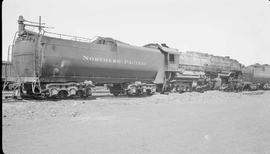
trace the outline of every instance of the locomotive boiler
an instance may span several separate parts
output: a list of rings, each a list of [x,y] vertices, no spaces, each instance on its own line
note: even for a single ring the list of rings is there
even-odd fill
[[[47,32],[42,29],[43,27],[41,23],[38,25],[30,25],[25,23],[27,22],[21,15],[18,20],[19,28],[16,39],[13,44],[12,53],[13,65],[19,79],[17,91],[20,95],[41,95],[49,97],[55,96],[62,98],[73,96],[86,97],[91,95],[91,88],[95,85],[105,84],[109,87],[111,94],[118,95],[121,93],[125,93],[129,95],[137,95],[145,93],[151,95],[156,91],[156,85],[153,83],[164,83],[164,72],[167,68],[166,62],[166,58],[174,49],[167,48],[159,46],[158,48],[149,45],[142,47],[130,45],[111,38],[97,37],[91,40],[84,38]],[[39,28],[39,32],[30,31],[25,28],[28,26],[35,26]]]
[[[179,67],[180,67],[186,70],[203,71],[207,74],[206,75],[215,77],[218,76],[218,73],[223,73],[223,74],[231,72],[234,72],[238,74],[242,71],[241,70],[242,65],[236,60],[229,58],[231,57],[225,56],[226,57],[220,56],[215,56],[210,54],[197,52],[192,51],[188,51],[184,53],[181,53],[180,56],[180,60]]]

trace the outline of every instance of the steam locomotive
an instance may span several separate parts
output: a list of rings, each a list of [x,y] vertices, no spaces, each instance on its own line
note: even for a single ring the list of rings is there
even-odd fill
[[[169,91],[183,92],[186,91],[221,88],[221,85],[238,81],[242,75],[242,65],[237,61],[229,58],[194,52],[180,52],[176,49],[168,47],[166,44],[158,44],[152,43],[142,46],[135,46],[111,38],[103,37],[96,37],[92,39],[48,32],[44,30],[45,26],[41,22],[34,24],[27,24],[27,21],[21,15],[18,20],[18,31],[15,35],[12,46],[12,67],[15,73],[14,86],[16,96],[35,96],[64,98],[69,97],[87,97],[92,95],[92,88],[96,85],[106,85],[110,90],[113,95],[126,94],[131,96],[140,95],[151,95],[158,91],[162,92]],[[28,30],[27,26],[38,27],[39,31]]]

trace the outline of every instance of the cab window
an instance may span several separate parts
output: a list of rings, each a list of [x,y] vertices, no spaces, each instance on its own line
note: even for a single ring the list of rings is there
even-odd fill
[[[174,63],[175,61],[175,55],[173,54],[169,54],[169,61],[170,63]]]

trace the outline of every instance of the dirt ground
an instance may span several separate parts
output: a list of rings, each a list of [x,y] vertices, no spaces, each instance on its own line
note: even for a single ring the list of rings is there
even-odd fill
[[[227,153],[225,154],[240,153],[246,154],[251,153],[270,154],[270,91],[263,91],[239,93],[230,93],[215,91],[209,91],[204,93],[195,93],[174,94],[164,95],[158,94],[148,97],[124,97],[126,96],[115,97],[104,94],[100,96],[85,100],[67,100],[49,101],[35,100],[13,101],[3,101],[2,106],[2,148],[5,154],[25,153],[27,154],[36,153],[77,153],[94,153],[98,154],[111,153],[119,154],[144,153],[150,153],[154,154],[159,153],[165,154],[176,153]]]

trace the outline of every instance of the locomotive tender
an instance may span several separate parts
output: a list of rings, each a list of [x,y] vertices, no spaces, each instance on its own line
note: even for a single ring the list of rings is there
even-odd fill
[[[62,98],[73,96],[86,97],[91,95],[91,88],[95,85],[107,84],[112,94],[117,95],[121,93],[125,93],[129,95],[152,94],[156,91],[156,84],[163,84],[165,76],[164,72],[169,71],[173,67],[177,69],[174,59],[178,49],[173,49],[149,44],[143,47],[134,46],[115,40],[111,38],[97,37],[91,40],[86,38],[76,37],[61,34],[51,33],[44,31],[41,24],[37,25],[31,25],[24,23],[27,22],[21,15],[18,20],[19,30],[12,46],[12,61],[16,74],[19,78],[18,82],[17,91],[18,95],[41,95],[49,97],[56,96]],[[39,28],[39,32],[27,30],[25,26],[35,26]],[[50,35],[59,35],[59,39]],[[168,61],[168,57],[172,58]]]

